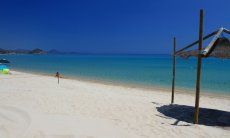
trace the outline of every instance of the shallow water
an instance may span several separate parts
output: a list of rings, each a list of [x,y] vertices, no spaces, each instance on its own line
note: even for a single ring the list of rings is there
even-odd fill
[[[54,74],[58,71],[63,75],[67,77],[74,77],[79,78],[88,79],[126,84],[148,87],[160,87],[170,89],[171,87],[172,73],[172,60],[170,55],[0,55],[0,58],[5,58],[11,61],[10,68],[22,71],[27,71],[39,73],[50,74]],[[213,58],[203,59],[202,76],[202,90],[211,93],[215,93],[226,94],[230,95],[230,60],[217,59]],[[189,90],[194,91],[195,87],[196,69],[196,59],[192,58],[185,60],[177,57],[176,72],[176,87],[180,89],[185,89]]]

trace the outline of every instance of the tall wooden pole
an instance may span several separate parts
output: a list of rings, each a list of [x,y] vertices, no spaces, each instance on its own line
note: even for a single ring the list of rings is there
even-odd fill
[[[172,81],[172,91],[171,100],[171,104],[175,103],[174,102],[174,97],[175,83],[175,71],[176,67],[175,69],[176,57],[175,58],[176,54],[175,56],[176,48],[176,39],[174,36],[173,41],[173,56],[172,54],[173,58],[173,68],[172,72],[173,76]]]
[[[201,8],[200,13],[199,29],[199,44],[198,48],[199,52],[197,59],[197,72],[196,87],[196,91],[195,106],[194,119],[194,123],[197,124],[198,124],[199,108],[200,91],[200,81],[201,71],[202,57],[201,53],[202,49],[203,37],[203,11]]]

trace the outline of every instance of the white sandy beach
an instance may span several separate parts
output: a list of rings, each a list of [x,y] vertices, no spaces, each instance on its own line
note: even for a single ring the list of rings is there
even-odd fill
[[[0,138],[144,138],[167,137],[230,137],[230,130],[228,125],[224,127],[218,124],[212,123],[206,123],[199,125],[195,125],[177,119],[186,114],[187,109],[191,110],[190,106],[194,106],[194,96],[181,93],[176,93],[175,100],[176,105],[172,107],[169,105],[171,96],[170,92],[163,92],[159,90],[147,90],[102,84],[94,82],[89,82],[67,79],[61,79],[58,86],[56,77],[37,75],[13,71],[11,75],[0,75]],[[230,109],[230,99],[221,97],[201,96],[200,106],[204,108],[217,109],[222,111],[226,111],[229,116]],[[181,106],[181,110],[174,112],[171,109]],[[223,117],[218,120],[223,121],[230,119]],[[168,116],[163,113],[172,112]]]

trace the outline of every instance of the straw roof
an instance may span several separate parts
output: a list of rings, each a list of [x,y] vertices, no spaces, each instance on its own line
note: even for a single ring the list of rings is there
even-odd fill
[[[191,50],[183,49],[176,53],[176,55],[186,59],[192,56],[196,56],[197,57],[199,53],[203,56],[201,57],[209,57],[224,58],[229,58],[230,60],[230,42],[229,38],[225,37],[221,37],[220,38],[221,34],[226,33],[230,34],[230,31],[226,29],[222,28],[220,28],[218,32],[217,30],[213,39],[209,44],[208,46],[202,49],[203,50],[199,52],[198,50]]]
[[[224,37],[223,38],[219,38],[215,45],[213,50],[211,51],[210,56],[220,58],[230,58],[230,40]]]

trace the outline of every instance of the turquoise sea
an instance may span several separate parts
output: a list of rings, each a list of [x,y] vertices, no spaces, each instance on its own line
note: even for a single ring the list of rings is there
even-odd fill
[[[30,72],[40,73],[50,75],[54,75],[58,70],[63,76],[75,78],[95,80],[107,82],[118,83],[128,85],[144,87],[155,87],[162,88],[171,89],[172,71],[172,59],[170,55],[0,55],[0,58],[5,58],[11,61],[10,68],[21,71]],[[209,58],[203,60],[202,73],[202,82],[201,84],[202,88],[201,92],[217,93],[230,95],[230,60],[226,59],[221,59]],[[196,66],[196,59],[192,58],[185,60],[177,57],[176,82],[176,88],[182,90],[187,90],[191,92],[195,90]]]

